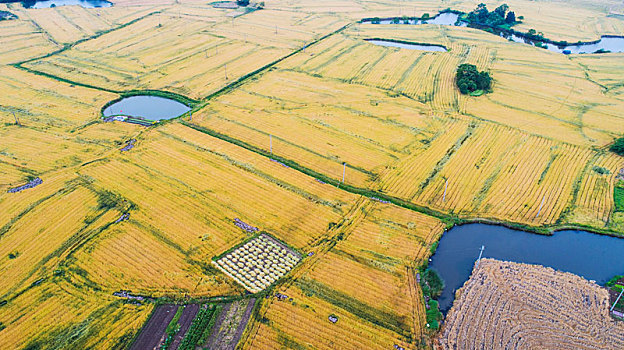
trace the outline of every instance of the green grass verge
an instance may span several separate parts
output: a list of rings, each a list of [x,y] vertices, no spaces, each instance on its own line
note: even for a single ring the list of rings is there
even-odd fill
[[[619,181],[617,185],[614,189],[614,197],[615,211],[618,212],[624,212],[624,185],[620,182]]]

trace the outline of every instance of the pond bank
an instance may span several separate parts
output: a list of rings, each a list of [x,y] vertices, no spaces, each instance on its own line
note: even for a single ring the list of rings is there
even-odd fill
[[[523,263],[537,264],[572,273],[602,284],[606,283],[611,277],[624,271],[624,260],[620,256],[624,249],[624,240],[613,237],[594,234],[586,231],[572,230],[558,231],[551,236],[535,234],[495,225],[483,224],[468,224],[455,227],[442,235],[437,248],[428,266],[437,271],[445,282],[445,286],[439,299],[440,309],[444,312],[449,310],[453,301],[455,291],[469,278],[472,268],[480,253],[480,248],[484,246],[483,257]]]

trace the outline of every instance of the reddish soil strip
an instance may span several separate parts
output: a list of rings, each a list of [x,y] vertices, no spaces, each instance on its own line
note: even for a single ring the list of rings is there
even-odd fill
[[[166,328],[174,316],[178,307],[177,305],[162,305],[157,307],[148,321],[143,327],[139,335],[130,348],[132,350],[144,350],[156,348],[159,344],[164,335]]]
[[[196,316],[199,310],[199,305],[197,304],[186,305],[186,306],[178,322],[180,324],[180,328],[169,348],[174,350],[178,348],[182,340],[190,327],[192,322]]]
[[[215,324],[208,342],[208,349],[234,350],[240,340],[248,322],[254,307],[256,299],[252,298],[233,302],[224,307]]]

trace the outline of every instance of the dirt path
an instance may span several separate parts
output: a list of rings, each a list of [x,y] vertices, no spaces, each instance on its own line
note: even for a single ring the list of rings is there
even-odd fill
[[[233,302],[224,307],[216,322],[207,344],[206,349],[234,350],[240,340],[248,322],[254,307],[256,299],[252,298]]]
[[[158,346],[163,336],[168,325],[173,318],[178,307],[177,305],[162,305],[157,307],[145,326],[142,329],[139,335],[130,348],[130,350],[142,350],[153,349]]]

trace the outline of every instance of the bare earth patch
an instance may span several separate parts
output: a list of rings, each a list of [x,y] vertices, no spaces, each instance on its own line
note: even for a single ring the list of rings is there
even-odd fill
[[[471,277],[457,293],[457,298],[448,316],[438,339],[437,348],[444,349],[621,349],[624,342],[624,322],[616,321],[609,316],[609,302],[607,290],[574,274],[561,272],[542,266],[499,261],[491,259],[483,259],[478,267],[475,267]]]

